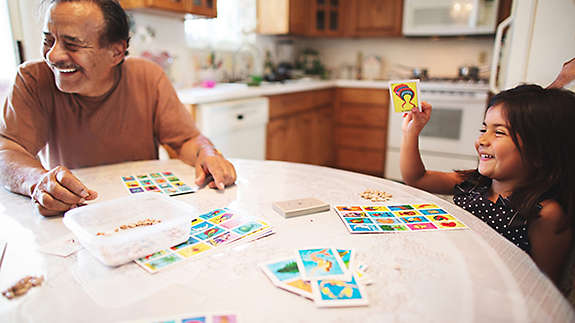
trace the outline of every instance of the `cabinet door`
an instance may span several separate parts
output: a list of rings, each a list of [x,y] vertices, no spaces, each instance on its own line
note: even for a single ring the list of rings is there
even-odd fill
[[[186,10],[188,13],[200,15],[208,17],[217,17],[217,0],[185,0]]]
[[[312,119],[310,111],[290,116],[269,120],[267,128],[266,151],[266,160],[277,160],[293,162],[305,163],[309,162],[308,158],[311,151],[311,147],[308,141],[311,133],[310,129],[312,124]]]
[[[311,16],[309,30],[309,36],[342,36],[344,31],[342,18],[344,9],[344,0],[310,0],[311,4],[310,6]]]
[[[334,164],[333,147],[334,147],[333,140],[333,108],[330,104],[329,106],[325,106],[314,111],[313,116],[314,118],[313,125],[309,140],[313,149],[310,154],[310,163],[317,165],[327,166],[331,166]]]
[[[151,9],[168,10],[168,11],[184,13],[186,10],[184,4],[186,0],[121,0],[120,3],[124,9]]]
[[[403,1],[399,0],[353,0],[349,18],[349,23],[347,27],[346,34],[353,36],[401,36],[402,24]]]

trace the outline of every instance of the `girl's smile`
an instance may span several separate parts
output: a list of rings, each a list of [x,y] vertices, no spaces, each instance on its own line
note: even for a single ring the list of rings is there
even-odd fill
[[[479,158],[479,162],[478,169],[481,174],[509,187],[510,189],[514,187],[523,180],[526,175],[526,170],[519,150],[511,138],[511,134],[503,106],[499,104],[488,109],[486,114],[481,133],[475,143]]]

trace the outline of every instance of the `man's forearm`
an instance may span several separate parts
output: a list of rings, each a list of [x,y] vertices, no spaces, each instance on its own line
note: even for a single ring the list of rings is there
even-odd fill
[[[185,142],[181,147],[178,153],[178,158],[186,163],[191,165],[195,165],[197,159],[201,151],[208,154],[218,154],[218,153],[211,141],[206,137],[201,134]]]
[[[38,160],[31,156],[29,153],[5,148],[0,148],[0,181],[5,188],[13,192],[25,195],[30,196],[34,188],[34,186],[46,171]]]

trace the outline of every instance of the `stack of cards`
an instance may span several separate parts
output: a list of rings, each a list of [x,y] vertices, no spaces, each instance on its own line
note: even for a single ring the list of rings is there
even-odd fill
[[[154,273],[164,268],[191,258],[212,249],[241,241],[249,241],[261,238],[273,234],[272,227],[266,222],[258,218],[241,215],[234,211],[224,208],[214,210],[195,218],[191,222],[190,236],[187,241],[183,243],[136,260],[136,263],[150,273]]]
[[[185,314],[159,318],[141,319],[142,320],[126,321],[122,323],[235,323],[239,322],[237,315],[233,314],[222,314],[202,313],[197,314]]]
[[[397,232],[422,231],[450,230],[455,229],[467,229],[466,225],[443,209],[432,203],[423,203],[421,204],[410,204],[379,206],[336,206],[335,208],[337,213],[348,229],[350,233],[374,233]]]
[[[131,194],[136,194],[146,192],[160,192],[172,196],[190,193],[197,191],[197,186],[192,187],[186,184],[172,172],[168,171],[158,172],[135,175],[122,176],[122,180],[124,185]]]
[[[358,276],[362,276],[367,280],[365,272],[366,265],[357,266],[354,260],[356,252],[352,249],[312,248],[297,250],[293,258],[287,258],[260,264],[260,267],[275,286],[312,300],[320,307],[330,307],[363,306],[368,305],[367,295],[364,289],[363,282]]]

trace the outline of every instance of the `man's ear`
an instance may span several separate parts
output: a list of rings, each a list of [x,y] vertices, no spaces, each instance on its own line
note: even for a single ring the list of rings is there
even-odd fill
[[[117,42],[110,45],[110,47],[112,55],[113,64],[116,65],[123,61],[126,55],[126,43],[122,41],[121,42]]]

